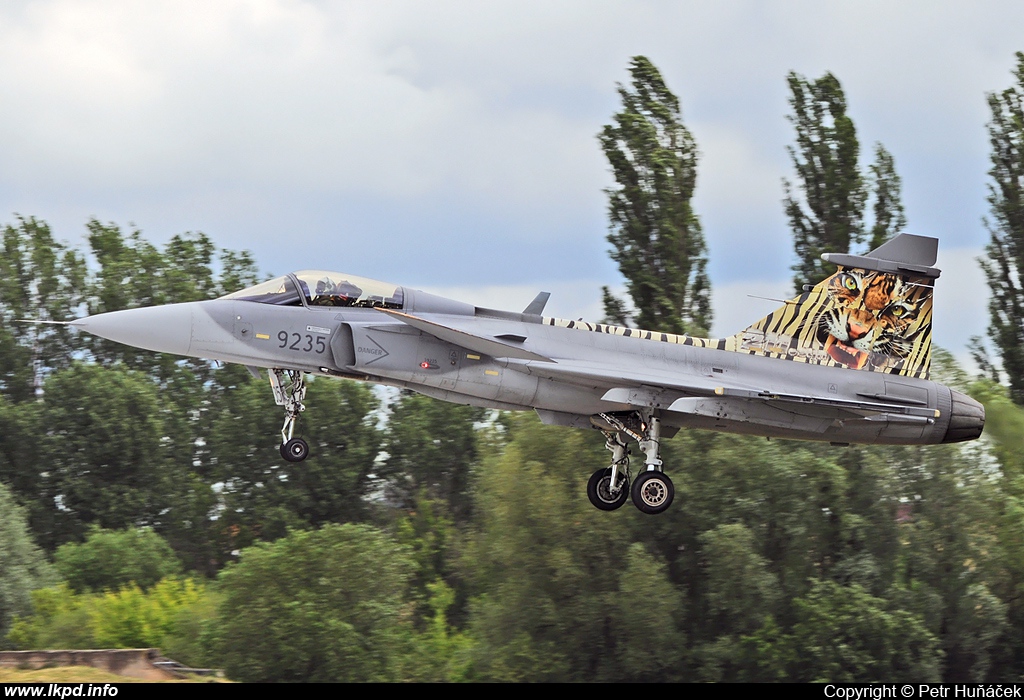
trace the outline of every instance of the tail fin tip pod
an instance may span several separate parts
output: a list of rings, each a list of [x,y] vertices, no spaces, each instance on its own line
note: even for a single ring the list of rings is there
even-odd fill
[[[732,338],[728,347],[737,351],[809,363],[923,378],[928,378],[930,369],[932,302],[933,285],[940,272],[934,265],[937,255],[937,239],[909,234],[901,234],[864,255],[825,253],[821,258],[838,266],[837,272]]]
[[[823,260],[847,268],[856,268],[893,274],[911,274],[934,279],[939,277],[941,271],[933,267],[937,258],[938,239],[903,233],[862,256],[832,253],[826,253],[821,256]]]

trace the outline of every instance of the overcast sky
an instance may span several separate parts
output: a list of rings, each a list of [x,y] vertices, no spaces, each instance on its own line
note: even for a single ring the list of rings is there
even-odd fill
[[[792,70],[813,79],[830,70],[843,84],[867,164],[873,142],[881,141],[894,156],[902,179],[910,232],[939,237],[942,274],[936,295],[936,341],[960,354],[968,335],[984,333],[986,288],[973,260],[984,246],[988,158],[986,93],[1010,86],[1015,51],[1024,50],[1024,2],[552,2],[303,2],[295,0],[188,2],[77,0],[7,1],[0,8],[0,221],[31,214],[51,222],[58,237],[83,247],[84,223],[91,217],[139,227],[155,242],[187,230],[203,230],[221,247],[251,249],[267,273],[317,266],[458,295],[477,304],[519,308],[541,288],[555,292],[548,310],[563,316],[598,316],[599,286],[622,282],[607,254],[604,188],[612,184],[595,136],[618,107],[616,82],[626,82],[630,56],[649,56],[681,101],[684,119],[701,149],[695,206],[708,239],[718,335],[735,332],[774,307],[744,295],[780,296],[789,290],[793,252],[781,205],[781,177],[792,177],[785,146],[792,142],[785,77]]]

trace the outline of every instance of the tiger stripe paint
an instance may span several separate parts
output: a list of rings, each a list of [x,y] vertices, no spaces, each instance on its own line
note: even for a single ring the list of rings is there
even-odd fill
[[[933,280],[928,278],[840,267],[836,273],[734,336],[712,339],[634,329],[613,325],[544,317],[541,321],[548,325],[653,341],[737,352],[811,364],[870,371],[927,379],[930,373]]]

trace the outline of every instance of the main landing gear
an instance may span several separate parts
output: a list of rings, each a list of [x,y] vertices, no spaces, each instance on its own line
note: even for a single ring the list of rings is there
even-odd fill
[[[284,459],[291,462],[299,462],[305,460],[309,453],[309,447],[305,439],[292,437],[299,414],[306,409],[303,402],[307,390],[302,371],[292,370],[270,369],[269,374],[270,382],[274,395],[276,404],[285,407],[285,418],[281,433],[282,441],[280,447],[281,454]]]
[[[610,511],[621,507],[629,496],[640,511],[649,514],[663,513],[671,504],[674,497],[674,487],[668,476],[663,473],[660,451],[661,421],[654,413],[636,411],[627,413],[599,414],[594,421],[606,435],[606,448],[612,452],[612,463],[610,467],[597,470],[590,478],[587,488],[588,498],[594,506],[601,510]],[[645,456],[645,469],[630,484],[629,463],[627,444],[625,439],[635,439]]]

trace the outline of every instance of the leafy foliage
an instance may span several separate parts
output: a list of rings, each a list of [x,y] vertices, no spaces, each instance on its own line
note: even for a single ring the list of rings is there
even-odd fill
[[[794,283],[798,291],[806,284],[814,284],[835,272],[835,267],[819,259],[824,252],[847,252],[851,245],[863,239],[862,215],[865,201],[864,183],[858,167],[859,146],[853,121],[848,115],[845,94],[838,80],[828,71],[818,80],[809,80],[791,71],[787,78],[791,93],[789,102],[793,112],[788,118],[796,129],[796,146],[787,148],[797,174],[802,201],[795,196],[791,182],[784,179],[785,209],[793,233],[798,262],[794,269]]]
[[[875,143],[875,161],[870,167],[870,179],[873,197],[873,224],[868,233],[868,250],[872,250],[880,246],[896,235],[904,231],[907,222],[901,198],[902,180],[896,172],[894,158],[881,143]]]
[[[268,390],[264,383],[246,379],[226,393],[215,409],[209,441],[212,475],[220,485],[219,499],[223,506],[216,521],[220,558],[260,540],[282,538],[290,528],[318,527],[327,523],[353,521],[365,517],[368,507],[363,498],[371,488],[370,475],[379,451],[380,439],[372,413],[378,405],[370,389],[359,383],[328,380],[309,381],[306,403],[310,408],[302,419],[302,430],[311,447],[311,458],[301,463],[285,462],[279,451],[280,415],[267,409]]]
[[[783,178],[785,212],[791,226],[798,261],[794,269],[794,283],[798,293],[805,284],[815,284],[835,272],[835,266],[820,259],[822,252],[846,253],[866,239],[868,250],[876,248],[905,229],[907,222],[901,198],[902,181],[896,171],[894,158],[880,142],[874,145],[874,161],[864,175],[858,166],[860,147],[853,121],[847,112],[846,96],[837,78],[828,72],[815,81],[791,72],[787,78],[791,95],[789,101],[793,113],[787,117],[796,129],[796,145],[787,149],[797,174],[797,187]],[[872,201],[872,219],[867,221],[865,209],[869,196]]]
[[[901,610],[889,611],[885,601],[871,596],[858,585],[842,586],[830,581],[815,582],[808,594],[794,602],[798,622],[794,625],[792,639],[797,657],[795,679],[804,682],[876,682],[899,681],[940,682],[942,654],[938,641],[926,628],[919,617]]]
[[[484,410],[446,402],[410,392],[402,394],[391,406],[391,412],[385,431],[383,450],[387,457],[377,470],[378,476],[388,481],[390,496],[406,506],[411,506],[417,493],[421,493],[432,499],[443,500],[454,517],[460,521],[468,517],[470,506],[470,469],[477,456],[473,424],[483,418]]]
[[[209,615],[209,595],[204,584],[188,579],[169,577],[156,582],[147,593],[134,584],[105,592],[77,594],[65,583],[37,590],[32,594],[34,614],[17,620],[9,636],[13,643],[21,649],[55,648],[60,649],[167,647],[190,649],[181,637],[192,631],[187,622],[197,613]],[[198,661],[198,653],[185,661]]]
[[[658,70],[645,56],[635,56],[630,63],[631,86],[618,86],[623,110],[613,115],[613,123],[604,127],[598,137],[618,186],[606,190],[609,203],[611,258],[618,263],[635,310],[635,323],[641,328],[677,333],[704,333],[711,325],[710,284],[706,271],[707,251],[700,223],[690,204],[696,183],[697,148],[692,135],[682,123],[678,98],[669,90]],[[615,323],[625,322],[625,304],[614,298],[606,287],[603,292],[606,316]]]
[[[48,463],[47,496],[54,505],[55,531],[52,536],[57,543],[84,537],[89,524],[111,529],[139,526],[159,526],[175,488],[174,474],[169,467],[163,412],[156,388],[144,375],[119,367],[104,369],[96,365],[77,364],[50,377],[46,385],[46,402],[43,409],[43,423],[51,428],[44,441]]]
[[[129,585],[134,585],[145,591],[163,579],[181,573],[181,563],[165,540],[149,528],[112,531],[93,526],[83,543],[67,543],[57,549],[54,556],[55,566],[62,577],[75,593],[107,591],[115,591]]]
[[[992,118],[988,126],[992,166],[989,172],[991,179],[988,198],[991,216],[986,222],[991,236],[985,257],[980,260],[991,291],[989,303],[990,322],[988,334],[994,343],[1008,381],[1010,397],[1019,405],[1024,405],[1024,281],[1021,276],[1024,271],[1024,53],[1018,52],[1013,85],[1001,92],[987,95]]]
[[[85,299],[84,293],[86,270],[84,259],[79,253],[54,240],[48,224],[33,218],[18,217],[17,224],[2,227],[3,253],[0,257],[0,391],[17,401],[22,401],[32,396],[40,388],[37,383],[45,371],[67,366],[74,352],[79,346],[76,338],[66,326],[17,323],[16,319],[51,320],[63,321],[74,318]]]
[[[272,543],[260,543],[244,551],[239,563],[228,566],[219,577],[223,596],[214,646],[230,677],[247,682],[286,681],[383,681],[396,679],[402,638],[403,596],[413,566],[405,550],[382,532],[366,525],[327,525],[317,531],[295,531]]]
[[[8,489],[0,483],[0,642],[7,633],[14,616],[28,614],[31,605],[30,594],[32,590],[50,584],[54,578],[54,573],[42,553],[33,542],[27,528],[24,510],[18,506]]]

